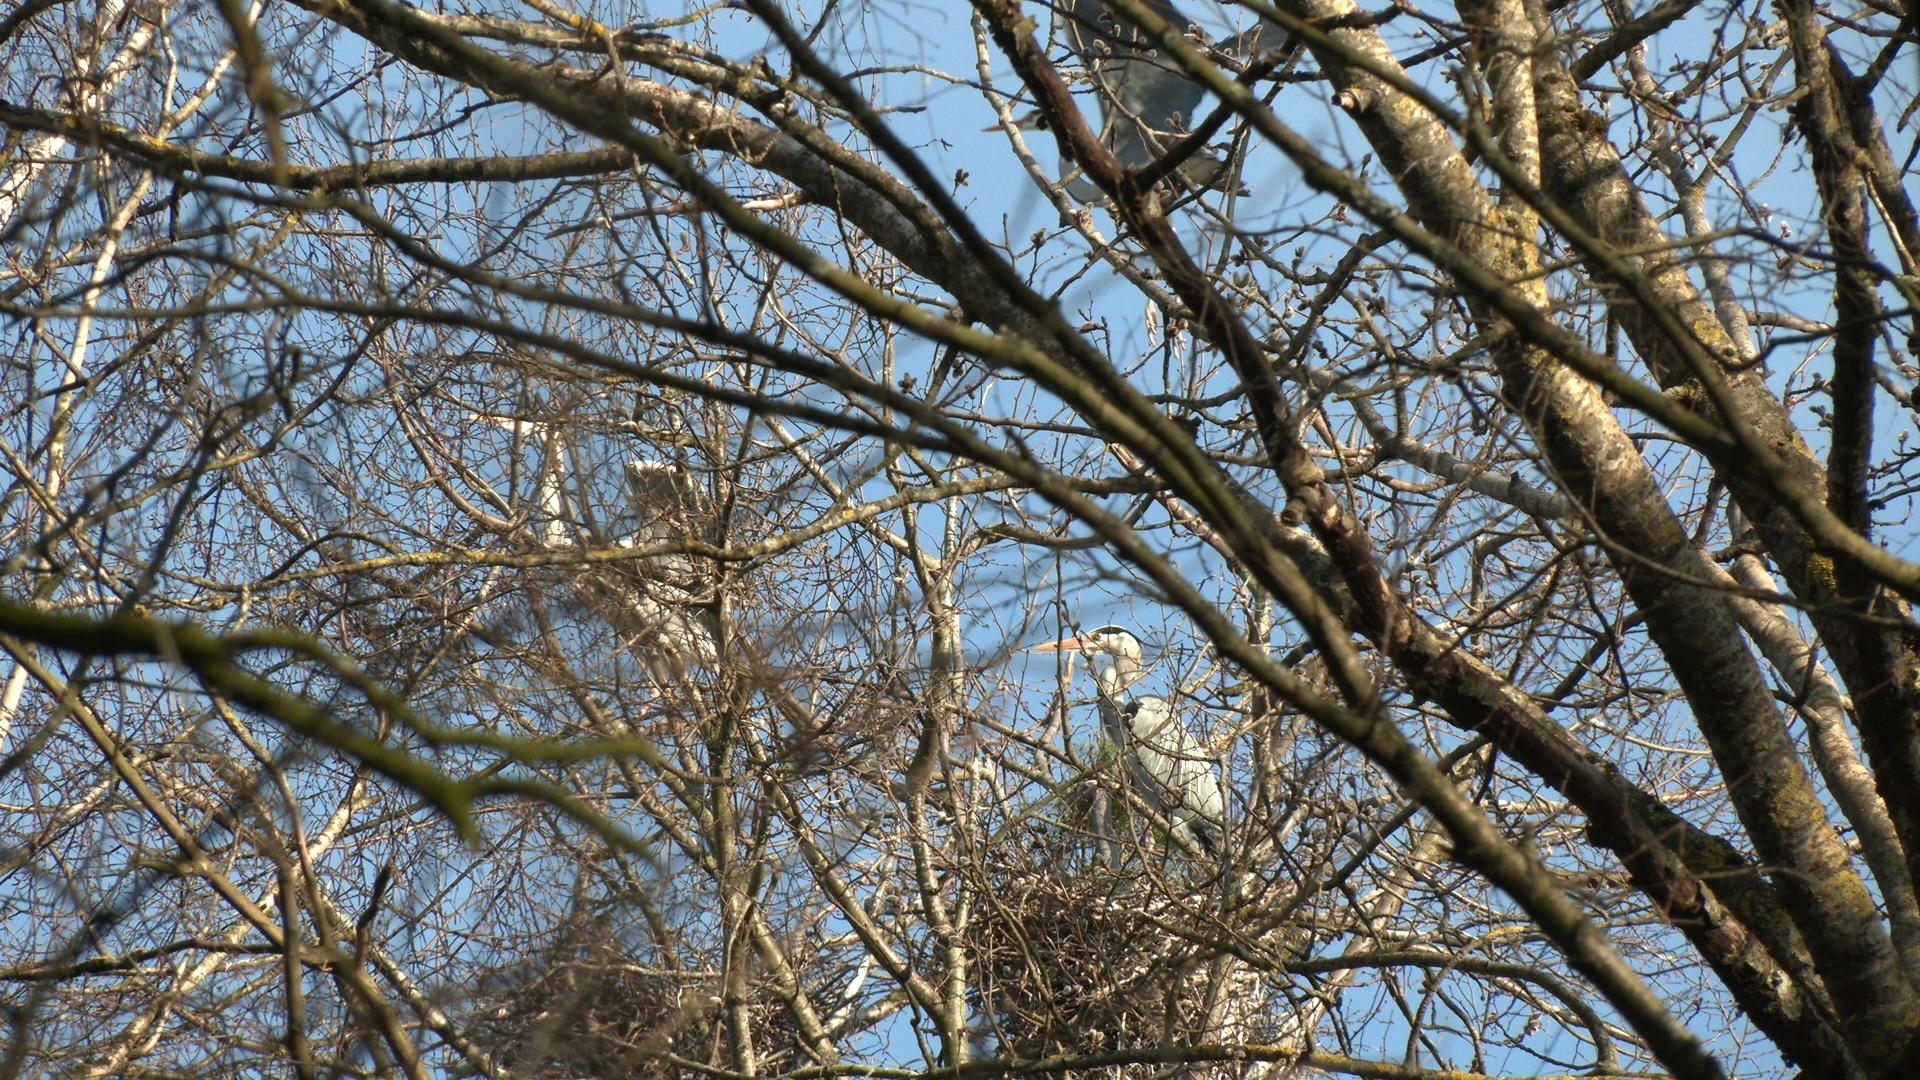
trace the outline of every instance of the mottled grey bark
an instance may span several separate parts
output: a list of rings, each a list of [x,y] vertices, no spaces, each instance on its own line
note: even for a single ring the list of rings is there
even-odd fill
[[[1495,353],[1512,398],[1522,403],[1544,452],[1563,478],[1563,489],[1591,511],[1653,636],[1669,659],[1726,773],[1750,778],[1734,792],[1744,823],[1766,857],[1807,875],[1791,882],[1775,880],[1854,1033],[1905,1045],[1915,1020],[1903,979],[1889,998],[1888,985],[1897,968],[1868,893],[1825,823],[1819,800],[1724,602],[1704,585],[1710,572],[1662,495],[1657,480],[1591,385],[1516,340],[1496,337]],[[1460,190],[1470,172],[1442,124],[1369,70],[1392,62],[1370,30],[1340,29],[1331,35],[1353,51],[1314,50],[1361,127],[1429,228],[1456,241],[1508,279],[1528,283],[1535,261],[1530,214],[1510,204],[1507,216],[1490,213],[1484,196]],[[1493,17],[1482,7],[1481,30],[1496,58],[1489,71],[1503,151],[1526,170],[1536,142],[1523,129],[1534,123],[1531,86],[1523,92],[1510,73],[1540,51],[1520,39],[1513,17]],[[1308,0],[1288,6],[1303,18],[1339,27],[1350,13],[1348,5]],[[1560,104],[1544,94],[1538,111],[1544,113]],[[1688,285],[1700,317],[1713,318]],[[1551,81],[1535,70],[1534,83]]]
[[[973,318],[1020,331],[1035,324],[1029,309],[999,288],[953,238],[940,231],[938,217],[902,198],[884,174],[857,158],[811,143],[805,135],[746,121],[695,95],[633,80],[581,80],[565,85],[590,106],[651,123],[694,146],[723,150],[787,177],[817,200],[830,205],[920,273],[952,290]],[[1350,81],[1361,117],[1407,189],[1441,231],[1456,236],[1487,219],[1488,201],[1445,133],[1403,99],[1391,100],[1364,75]],[[1186,286],[1182,296],[1208,325],[1210,336],[1227,352],[1252,388],[1271,394],[1271,372],[1261,379],[1262,352],[1246,347],[1245,332],[1215,298],[1193,292],[1194,280],[1170,273],[1176,286]],[[1412,628],[1401,611],[1373,596],[1361,602],[1376,604],[1371,618],[1383,639],[1401,646],[1413,641],[1431,649],[1434,640]],[[424,66],[471,80],[481,76],[416,41],[382,42]],[[1317,523],[1336,530],[1331,539],[1359,541],[1351,526],[1326,502]],[[1164,236],[1146,236],[1156,259],[1179,270],[1178,248]],[[1285,416],[1284,403],[1274,397],[1264,412],[1268,435]],[[1276,462],[1287,473],[1287,446],[1274,445]],[[1340,30],[1375,46],[1379,38],[1370,32]]]
[[[1920,878],[1920,638],[1904,602],[1875,588],[1867,575],[1823,548],[1793,514],[1777,488],[1762,477],[1730,469],[1722,477],[1796,596],[1803,601],[1850,691],[1881,792],[1906,850],[1909,877]],[[1739,363],[1742,354],[1691,281],[1606,137],[1606,120],[1586,107],[1571,76],[1551,62],[1535,66],[1543,155],[1542,188],[1589,231],[1615,248],[1643,251],[1634,261],[1641,278],[1708,352],[1728,360],[1722,378],[1740,418],[1776,456],[1796,484],[1826,500],[1827,471],[1803,438],[1779,398],[1766,386],[1764,370]],[[1619,292],[1610,292],[1613,315],[1664,387],[1688,386],[1694,378],[1650,313]]]
[[[1815,762],[1838,807],[1857,832],[1865,859],[1881,889],[1894,943],[1910,981],[1920,980],[1920,911],[1899,840],[1886,808],[1875,789],[1872,774],[1858,758],[1848,733],[1847,706],[1835,682],[1781,607],[1733,591],[1729,600],[1742,627],[1779,675],[1795,709],[1805,721]],[[1745,553],[1734,560],[1727,585],[1763,593],[1777,592],[1778,584],[1757,556]]]

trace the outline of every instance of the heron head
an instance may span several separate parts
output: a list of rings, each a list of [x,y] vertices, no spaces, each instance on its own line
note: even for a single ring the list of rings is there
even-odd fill
[[[1078,651],[1091,655],[1105,655],[1116,658],[1127,657],[1137,661],[1142,653],[1139,640],[1131,631],[1116,625],[1106,625],[1084,631],[1059,641],[1043,643],[1031,648],[1033,652]]]
[[[1038,110],[1034,110],[1013,119],[1013,126],[1016,130],[1025,131],[1043,131],[1048,130],[1045,114]],[[998,123],[984,127],[981,131],[990,132],[1002,130]]]

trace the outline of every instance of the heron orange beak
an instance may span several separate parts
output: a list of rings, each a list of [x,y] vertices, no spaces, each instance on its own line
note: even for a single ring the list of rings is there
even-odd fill
[[[1084,645],[1080,637],[1076,636],[1057,642],[1048,642],[1031,647],[1028,651],[1039,652],[1070,651],[1082,650]]]

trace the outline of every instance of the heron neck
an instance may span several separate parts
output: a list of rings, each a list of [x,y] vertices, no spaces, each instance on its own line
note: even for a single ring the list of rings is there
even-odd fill
[[[1139,658],[1125,653],[1111,654],[1111,663],[1099,671],[1097,679],[1100,690],[1108,698],[1118,700],[1141,675],[1141,664]]]

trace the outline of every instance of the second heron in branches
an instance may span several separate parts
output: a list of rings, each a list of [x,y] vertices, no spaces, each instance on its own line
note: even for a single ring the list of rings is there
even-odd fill
[[[1099,96],[1102,118],[1101,137],[1121,165],[1129,170],[1142,168],[1164,154],[1192,124],[1204,89],[1136,27],[1126,22],[1100,0],[1064,0],[1057,17],[1062,36],[1091,79]],[[1200,150],[1181,163],[1176,171],[1187,183],[1200,188],[1223,187],[1229,178],[1227,163]],[[1168,0],[1143,0],[1149,10],[1182,33],[1190,32],[1195,25]],[[1064,180],[1065,191],[1076,200],[1090,203],[1103,197],[1099,189],[1083,175]],[[1022,128],[1037,128],[1039,114],[1032,114],[1018,122]]]

